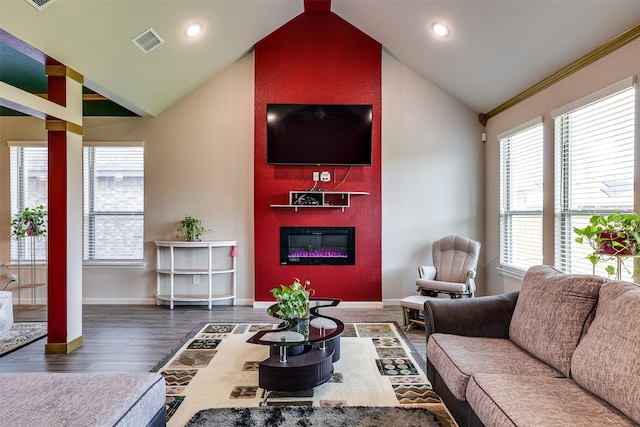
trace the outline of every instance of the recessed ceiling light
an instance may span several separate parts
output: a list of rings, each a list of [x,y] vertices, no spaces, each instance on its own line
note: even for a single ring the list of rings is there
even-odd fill
[[[449,34],[449,30],[444,24],[436,22],[432,25],[432,29],[436,35],[440,36],[441,37],[445,37]]]
[[[194,37],[201,33],[202,27],[202,25],[198,23],[194,24],[192,24],[187,27],[185,34],[189,37]]]

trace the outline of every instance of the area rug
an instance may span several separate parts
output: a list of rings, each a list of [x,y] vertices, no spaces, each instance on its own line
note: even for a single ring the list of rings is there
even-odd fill
[[[354,427],[387,427],[392,426],[415,427],[433,427],[442,425],[431,411],[420,408],[382,407],[306,407],[298,406],[272,407],[232,408],[213,408],[200,411],[188,422],[187,427],[206,427],[210,426],[223,427],[298,427],[302,426],[309,427]]]
[[[271,393],[267,405],[276,406],[337,407],[417,407],[425,409],[438,420],[436,425],[451,426],[455,424],[441,400],[433,391],[424,371],[425,363],[397,324],[393,322],[346,324],[341,339],[341,358],[334,363],[334,374],[329,381],[303,394]],[[276,328],[274,324],[206,323],[200,325],[154,369],[164,375],[167,386],[167,426],[185,426],[193,416],[205,409],[222,408],[259,407],[264,391],[258,387],[258,364],[269,357],[269,347],[245,342],[259,330]]]
[[[47,322],[21,322],[19,323],[14,323],[10,330],[0,334],[0,357],[4,356],[37,340],[47,335]]]

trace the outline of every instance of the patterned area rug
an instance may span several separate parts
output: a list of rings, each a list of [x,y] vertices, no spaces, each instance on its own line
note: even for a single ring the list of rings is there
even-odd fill
[[[347,407],[416,407],[427,409],[439,422],[433,425],[452,426],[456,425],[438,396],[433,392],[424,372],[425,363],[396,323],[359,323],[345,325],[345,330],[341,337],[341,357],[334,365],[334,376],[326,383],[306,392],[294,394],[272,392],[268,400],[269,406]],[[153,369],[164,375],[167,386],[168,426],[185,426],[198,411],[211,408],[259,407],[264,391],[258,387],[258,364],[269,356],[269,347],[247,343],[248,339],[259,330],[275,328],[274,324],[226,324],[216,323],[201,325],[180,345]]]
[[[283,407],[222,408],[213,408],[200,411],[188,422],[187,427],[205,427],[209,426],[222,427],[301,427],[354,426],[387,427],[391,426],[414,427],[436,427],[441,425],[434,414],[428,410],[420,408],[386,407],[315,407],[287,406]]]
[[[47,335],[47,322],[22,322],[20,323],[14,323],[10,330],[0,334],[0,357],[12,352],[33,342]]]

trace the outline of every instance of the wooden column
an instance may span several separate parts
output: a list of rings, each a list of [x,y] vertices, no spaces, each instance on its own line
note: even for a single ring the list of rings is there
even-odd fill
[[[72,122],[49,117],[45,124],[48,134],[48,165],[49,173],[48,196],[48,238],[49,252],[48,279],[48,341],[45,347],[45,353],[69,353],[83,345],[82,326],[82,127]],[[48,64],[46,68],[48,79],[48,99],[80,115],[78,122],[82,124],[82,76],[59,64]]]

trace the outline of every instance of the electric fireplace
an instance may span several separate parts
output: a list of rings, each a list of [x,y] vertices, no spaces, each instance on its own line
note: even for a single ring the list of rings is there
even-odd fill
[[[280,265],[355,265],[355,227],[280,227]]]

